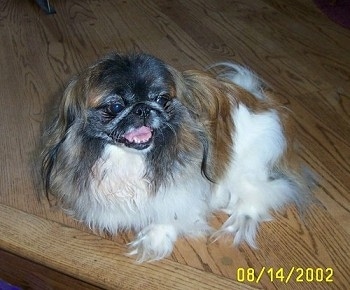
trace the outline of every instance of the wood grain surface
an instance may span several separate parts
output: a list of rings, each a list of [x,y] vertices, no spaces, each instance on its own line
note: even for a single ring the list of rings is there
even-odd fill
[[[125,247],[120,246],[106,239],[91,235],[67,226],[43,219],[6,206],[0,205],[0,217],[3,222],[0,224],[1,248],[48,267],[52,267],[61,272],[104,288],[165,289],[192,289],[196,288],[203,289],[245,289],[243,285],[227,278],[197,270],[187,266],[178,267],[177,263],[165,260],[154,264],[137,265],[129,258],[124,255]],[[22,228],[18,228],[18,224],[22,224]]]
[[[20,279],[22,286],[37,289],[78,289],[79,285],[113,289],[349,289],[350,282],[350,31],[333,23],[317,9],[312,0],[190,0],[124,0],[72,0],[50,1],[58,13],[46,16],[33,1],[0,0],[0,249],[3,253],[0,258],[7,259],[0,269],[0,279],[14,273],[5,269],[16,263],[27,265]],[[191,69],[202,69],[216,61],[229,60],[239,62],[252,68],[272,87],[283,104],[289,108],[296,123],[301,157],[318,175],[319,183],[314,191],[316,201],[302,217],[291,206],[283,212],[274,214],[275,221],[262,224],[258,238],[258,249],[252,249],[245,245],[233,248],[229,239],[211,243],[205,239],[179,239],[171,257],[161,262],[138,265],[125,255],[126,245],[133,237],[132,233],[123,233],[114,237],[98,235],[37,197],[43,191],[37,181],[37,163],[42,128],[52,113],[52,105],[59,98],[66,83],[74,74],[98,58],[111,51],[143,51],[156,55],[180,70]],[[32,271],[36,273],[46,270],[53,274],[43,284],[30,286],[22,279]],[[310,274],[321,268],[325,276],[318,283],[315,277],[306,280],[307,268]],[[228,217],[219,215],[212,218],[212,224],[217,227]],[[326,282],[326,270],[332,272],[332,282]],[[284,270],[284,279],[270,273]],[[53,279],[62,279],[67,279],[61,283],[54,283]],[[303,281],[296,281],[301,271]],[[286,282],[289,272],[292,278]],[[251,278],[248,271],[255,273]]]

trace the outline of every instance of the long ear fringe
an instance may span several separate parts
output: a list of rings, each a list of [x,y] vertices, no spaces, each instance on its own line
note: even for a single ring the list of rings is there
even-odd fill
[[[202,175],[207,179],[213,183],[224,174],[229,159],[228,155],[232,144],[231,135],[228,135],[224,132],[232,132],[234,126],[231,117],[231,109],[235,99],[227,99],[228,94],[225,86],[209,74],[194,70],[186,71],[181,73],[170,67],[169,70],[172,74],[176,84],[177,92],[177,97],[184,106],[188,109],[196,123],[201,124],[204,134],[200,135],[200,140],[202,145],[203,151],[201,167]]]
[[[59,153],[60,148],[66,137],[68,131],[77,116],[79,116],[80,106],[77,102],[77,95],[79,92],[77,91],[78,83],[77,78],[73,78],[69,83],[64,93],[60,106],[58,114],[47,129],[43,137],[45,145],[41,155],[42,156],[41,165],[41,174],[43,181],[44,188],[47,199],[49,199],[49,197],[51,186],[51,179],[55,165],[57,156]]]

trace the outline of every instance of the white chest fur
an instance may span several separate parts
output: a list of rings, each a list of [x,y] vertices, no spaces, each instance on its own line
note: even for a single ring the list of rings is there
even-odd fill
[[[145,162],[143,154],[136,151],[129,150],[110,145],[105,148],[101,157],[92,168],[89,191],[82,195],[78,201],[75,216],[79,219],[85,221],[91,228],[100,229],[106,229],[114,233],[121,229],[132,229],[139,230],[153,223],[174,224],[189,233],[206,231],[208,227],[205,221],[209,209],[207,201],[210,191],[210,183],[204,180],[196,166],[184,167],[182,173],[174,176],[174,181],[166,187],[161,187],[156,194],[150,193],[151,182],[144,177],[145,169]]]
[[[136,205],[146,198],[149,192],[150,183],[144,177],[145,168],[143,155],[137,152],[111,145],[107,145],[101,158],[96,163],[92,169],[92,176],[90,185],[91,192],[99,202],[109,204],[118,201],[118,203],[131,203]]]

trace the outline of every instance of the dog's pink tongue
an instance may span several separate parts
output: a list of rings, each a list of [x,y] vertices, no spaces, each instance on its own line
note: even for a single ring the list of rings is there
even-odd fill
[[[152,132],[151,128],[144,126],[141,127],[136,129],[124,135],[124,139],[125,138],[130,142],[147,142],[152,136]]]

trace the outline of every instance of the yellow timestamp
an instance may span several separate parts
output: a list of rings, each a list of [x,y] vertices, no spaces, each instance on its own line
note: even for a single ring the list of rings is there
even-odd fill
[[[244,268],[240,267],[242,268],[238,268],[236,273],[238,282],[252,282],[259,283],[264,275],[268,277],[271,282],[279,281],[284,283],[288,283],[292,281],[299,282],[304,282],[308,283],[313,282],[325,282],[329,283],[333,282],[333,275],[334,273],[333,268],[309,268],[293,267],[289,269],[281,268],[276,269],[271,267],[263,267],[259,270],[255,270],[254,268]]]

